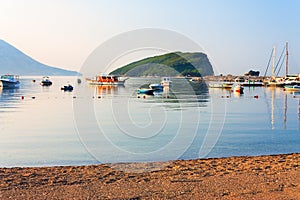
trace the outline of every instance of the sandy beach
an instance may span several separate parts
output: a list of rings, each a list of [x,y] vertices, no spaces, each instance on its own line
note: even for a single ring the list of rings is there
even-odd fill
[[[106,164],[87,166],[75,166],[8,168],[0,168],[0,199],[112,199],[228,199],[300,199],[300,153],[290,154],[264,156],[219,158],[188,160],[182,160],[159,163],[144,163],[112,164]]]

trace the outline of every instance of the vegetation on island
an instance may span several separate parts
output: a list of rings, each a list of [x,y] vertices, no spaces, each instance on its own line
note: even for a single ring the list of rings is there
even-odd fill
[[[211,75],[215,75],[211,64],[206,54],[198,52],[192,53],[173,52],[157,56],[149,57],[129,64],[113,71],[109,74],[115,74],[129,76],[133,77],[146,76],[192,76],[197,77]]]

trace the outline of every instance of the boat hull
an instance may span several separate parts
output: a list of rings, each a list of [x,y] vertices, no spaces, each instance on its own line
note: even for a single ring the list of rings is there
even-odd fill
[[[138,89],[137,93],[140,94],[153,95],[154,95],[154,90],[152,89]]]
[[[223,83],[219,84],[218,83],[216,84],[209,84],[209,87],[212,88],[228,89],[231,89],[233,85],[234,84],[229,84],[225,83],[227,84],[221,84]]]
[[[287,91],[300,91],[300,86],[296,85],[292,86],[286,86],[283,88]]]
[[[72,87],[74,86],[69,85],[61,87],[61,90],[65,91],[69,91],[69,92],[73,91],[74,88]]]
[[[20,86],[20,82],[18,81],[11,81],[1,80],[1,82],[0,86],[2,86],[4,88],[18,88]]]
[[[152,90],[157,91],[163,91],[164,86],[160,84],[150,84],[149,86]]]
[[[41,84],[43,86],[51,86],[52,84],[52,82],[50,81],[42,81]]]

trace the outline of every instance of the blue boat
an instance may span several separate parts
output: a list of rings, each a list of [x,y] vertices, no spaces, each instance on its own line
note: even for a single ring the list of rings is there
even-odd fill
[[[17,75],[2,75],[0,78],[0,87],[2,86],[4,88],[18,88],[20,85],[19,76]]]
[[[138,89],[137,93],[139,94],[154,95],[154,90],[150,88],[141,88],[139,89]]]
[[[160,91],[162,92],[163,90],[163,85],[161,84],[150,84],[149,87],[150,88],[155,91],[161,92]]]
[[[154,95],[154,93],[158,93],[163,92],[163,85],[159,84],[146,84],[142,86],[137,90],[138,95],[139,94]]]

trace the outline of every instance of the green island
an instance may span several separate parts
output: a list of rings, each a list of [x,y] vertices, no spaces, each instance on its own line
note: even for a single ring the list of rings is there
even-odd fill
[[[110,73],[111,74],[123,75],[132,77],[151,76],[190,76],[197,77],[215,75],[211,64],[206,54],[199,52],[188,53],[178,52],[172,52],[166,54],[145,58],[134,62],[119,68],[115,70]]]

